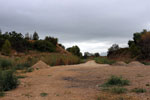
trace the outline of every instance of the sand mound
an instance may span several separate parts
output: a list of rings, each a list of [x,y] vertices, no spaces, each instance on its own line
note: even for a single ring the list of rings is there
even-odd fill
[[[121,61],[114,63],[113,66],[127,66],[127,64],[125,62]]]
[[[137,61],[134,61],[130,63],[129,62],[128,66],[140,66],[138,67],[142,66],[146,66],[145,65]]]
[[[49,68],[50,66],[45,63],[44,62],[40,60],[41,61],[39,61],[34,65],[31,67],[35,69],[40,69]]]

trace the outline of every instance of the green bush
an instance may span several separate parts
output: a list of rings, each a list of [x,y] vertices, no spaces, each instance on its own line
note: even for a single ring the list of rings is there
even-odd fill
[[[10,55],[11,51],[11,42],[10,44],[9,40],[5,40],[5,42],[2,47],[2,54],[6,55]]]
[[[47,93],[40,93],[40,96],[43,97],[47,96],[49,94]]]
[[[17,70],[21,70],[26,69],[30,67],[31,67],[31,62],[27,61],[27,62],[19,64],[16,65],[15,69]]]
[[[101,64],[109,64],[111,65],[116,62],[113,60],[111,60],[105,57],[97,57],[99,58],[95,58],[95,62]]]
[[[52,52],[56,51],[56,46],[51,43],[51,42],[44,40],[38,40],[34,42],[34,48],[39,51],[44,52]]]
[[[120,86],[124,86],[129,85],[129,80],[124,79],[121,77],[113,76],[112,75],[110,79],[108,79],[108,80],[105,84],[105,85],[110,86],[114,85],[113,86],[115,85]]]
[[[119,87],[115,87],[111,89],[111,92],[113,93],[120,94],[128,92],[127,91],[127,89],[125,88]]]
[[[145,93],[146,91],[146,89],[140,88],[135,88],[131,90],[132,92],[141,93]]]
[[[6,91],[16,88],[18,84],[18,80],[16,76],[14,75],[13,71],[9,70],[4,70],[6,71],[0,71],[0,91]]]
[[[3,69],[7,69],[12,66],[12,62],[10,60],[4,59],[0,59],[0,68]]]

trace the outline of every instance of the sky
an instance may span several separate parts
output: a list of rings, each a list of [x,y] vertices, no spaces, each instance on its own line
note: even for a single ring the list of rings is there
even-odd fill
[[[142,31],[144,29],[149,29],[150,25],[150,0],[0,0],[0,28],[3,32],[8,31],[14,31],[20,32],[24,34],[28,32],[32,34],[35,30],[39,35],[42,39],[46,36],[53,36],[59,38],[59,42],[63,44],[66,47],[70,47],[74,45],[78,45],[83,53],[88,51],[92,53],[97,52],[102,53],[100,54],[105,55],[108,49],[112,44],[117,43],[120,47],[124,47],[128,46],[127,44],[128,40],[132,39],[133,33]]]

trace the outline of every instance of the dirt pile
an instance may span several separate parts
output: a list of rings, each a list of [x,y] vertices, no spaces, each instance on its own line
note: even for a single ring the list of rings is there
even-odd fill
[[[127,64],[125,62],[121,61],[114,63],[113,66],[127,66]]]
[[[135,66],[140,67],[141,66],[145,66],[145,65],[137,61],[132,61],[134,62],[131,62],[127,65],[130,67],[131,66]]]
[[[50,66],[45,63],[44,62],[40,60],[41,61],[39,61],[34,65],[31,67],[35,69],[40,69],[49,68]]]

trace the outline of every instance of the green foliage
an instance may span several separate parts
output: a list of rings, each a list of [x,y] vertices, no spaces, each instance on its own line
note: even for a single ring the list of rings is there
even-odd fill
[[[50,42],[54,45],[56,46],[57,42],[58,44],[58,39],[53,37],[47,36],[46,35],[45,40]]]
[[[47,93],[40,93],[40,96],[43,97],[47,96],[49,94]]]
[[[67,51],[73,53],[71,54],[75,55],[79,57],[82,57],[82,53],[80,52],[80,48],[77,46],[72,46],[74,47],[67,48]]]
[[[111,92],[113,93],[120,94],[128,92],[127,91],[127,89],[122,87],[115,87],[111,89]]]
[[[136,58],[144,59],[148,59],[150,56],[150,31],[144,30],[142,32],[138,33],[134,33],[133,37],[133,41],[130,40],[128,43],[130,49],[129,49],[132,53],[132,55],[138,57]]]
[[[37,32],[34,32],[33,36],[33,40],[38,40],[39,38],[39,37]]]
[[[2,47],[2,54],[6,55],[10,55],[11,53],[11,42],[10,44],[9,40],[6,40]]]
[[[4,69],[3,70],[7,69],[12,66],[12,62],[11,61],[7,59],[2,59],[1,57],[0,62],[0,69]]]
[[[135,88],[131,90],[132,92],[139,93],[145,93],[146,91],[146,89],[140,88]]]
[[[105,57],[98,57],[96,58],[95,59],[96,63],[103,64],[109,64],[111,65],[116,62],[113,60],[111,60]]]
[[[58,54],[54,53],[56,54],[46,55],[41,57],[40,59],[46,63],[51,66],[64,65],[79,64],[81,61],[79,57],[72,55],[68,55]]]
[[[26,73],[29,72],[33,72],[35,70],[32,68],[28,68],[27,69],[26,68],[24,72]]]
[[[51,42],[44,40],[37,40],[39,41],[35,41],[34,44],[34,48],[39,51],[46,52],[54,52],[56,50],[56,46],[54,46]]]
[[[118,44],[114,44],[109,48],[107,53],[109,54],[107,55],[111,55],[111,54],[119,49],[119,45]]]
[[[9,70],[4,70],[6,71],[0,71],[0,91],[6,91],[16,88],[18,85],[18,80],[16,76],[14,75],[13,71]]]
[[[26,69],[32,66],[32,62],[29,61],[25,61],[27,62],[17,64],[15,67],[16,70],[21,70]]]
[[[111,76],[111,79],[110,77],[106,83],[104,83],[104,85],[109,86],[116,86],[114,85],[120,86],[124,86],[129,85],[129,80],[125,79],[124,79],[121,77],[115,76]]]

